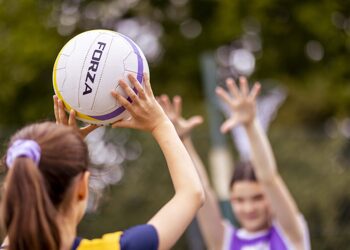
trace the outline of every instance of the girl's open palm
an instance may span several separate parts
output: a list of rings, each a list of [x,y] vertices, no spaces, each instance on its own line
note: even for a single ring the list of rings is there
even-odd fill
[[[157,99],[158,101],[162,107],[166,114],[174,125],[179,136],[182,139],[190,135],[192,129],[199,125],[203,122],[203,120],[201,116],[194,116],[187,119],[185,119],[182,115],[182,100],[180,96],[175,96],[172,101],[172,103],[167,95],[166,95],[162,95],[158,98]]]
[[[244,77],[240,77],[239,80],[240,87],[239,89],[233,79],[227,79],[226,84],[229,92],[225,91],[223,88],[219,87],[216,88],[216,92],[219,97],[226,103],[230,106],[231,112],[231,117],[224,122],[221,127],[221,132],[225,133],[234,127],[238,124],[248,125],[252,123],[256,116],[256,98],[260,90],[260,84],[256,82],[250,91],[249,89],[247,79]]]

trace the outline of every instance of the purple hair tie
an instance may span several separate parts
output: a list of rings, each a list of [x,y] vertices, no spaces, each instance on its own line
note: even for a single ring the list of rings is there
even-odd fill
[[[14,142],[8,150],[7,152],[6,161],[8,168],[11,168],[16,158],[20,157],[24,157],[32,159],[37,166],[39,165],[41,153],[41,149],[37,142],[33,140],[23,140],[19,139]]]

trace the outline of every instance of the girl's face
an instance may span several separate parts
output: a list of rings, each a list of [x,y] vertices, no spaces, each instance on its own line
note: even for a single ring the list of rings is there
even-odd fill
[[[250,232],[254,232],[268,228],[270,224],[270,211],[268,203],[265,198],[264,193],[261,186],[258,182],[252,181],[236,181],[233,185],[231,189],[231,202],[235,216],[243,228]]]

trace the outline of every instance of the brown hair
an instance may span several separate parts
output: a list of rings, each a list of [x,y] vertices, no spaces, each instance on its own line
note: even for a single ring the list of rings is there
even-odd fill
[[[257,181],[252,163],[250,161],[246,161],[244,162],[240,162],[236,163],[234,170],[234,172],[230,182],[230,188],[238,181],[248,181],[257,182]]]
[[[88,162],[88,152],[87,147],[79,133],[68,127],[49,122],[30,125],[25,127],[16,133],[11,139],[9,145],[10,147],[17,139],[27,139],[36,141],[41,149],[41,155],[38,167],[32,159],[21,157],[16,158],[11,168],[4,163],[8,170],[1,206],[1,220],[9,241],[8,249],[12,250],[35,249],[56,250],[60,250],[60,237],[59,228],[56,220],[57,212],[67,196],[68,190],[74,178],[79,174],[87,170]]]

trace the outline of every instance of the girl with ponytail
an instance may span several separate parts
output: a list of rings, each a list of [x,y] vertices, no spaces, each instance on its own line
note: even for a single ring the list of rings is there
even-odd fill
[[[60,228],[57,222],[60,217],[65,214],[75,221],[79,221],[83,214],[69,213],[71,199],[69,190],[77,176],[87,179],[88,152],[87,148],[78,132],[66,126],[48,122],[39,124],[34,124],[24,128],[14,135],[9,144],[10,146],[5,157],[7,173],[1,207],[1,214],[2,222],[10,243],[6,249],[60,249],[64,239],[60,232]]]
[[[190,157],[178,136],[174,127],[155,99],[147,75],[143,78],[144,88],[133,76],[128,77],[139,95],[123,81],[119,81],[119,85],[131,97],[132,102],[115,92],[111,92],[118,102],[122,104],[131,115],[130,119],[114,123],[112,127],[122,127],[133,128],[150,132],[159,144],[166,159],[175,190],[175,194],[146,224],[133,227],[124,231],[107,234],[100,238],[92,240],[82,239],[76,236],[76,228],[84,213],[87,204],[89,175],[88,166],[88,149],[82,138],[97,127],[92,125],[79,130],[76,126],[74,110],[67,119],[62,102],[54,97],[56,123],[47,122],[30,125],[17,132],[10,140],[8,149],[4,159],[4,165],[7,170],[1,204],[1,221],[6,237],[0,249],[17,250],[103,250],[170,249],[181,235],[191,221],[204,201],[204,194],[201,183]]]

